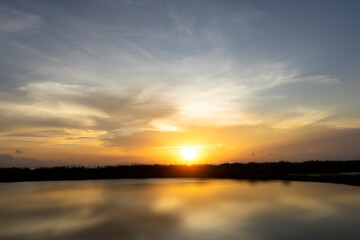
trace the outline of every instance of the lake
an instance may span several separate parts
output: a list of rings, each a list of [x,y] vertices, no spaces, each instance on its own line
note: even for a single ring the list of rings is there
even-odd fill
[[[144,179],[140,180],[110,180],[0,183],[0,239],[31,239],[42,240],[63,239],[72,240],[91,239],[108,240],[118,239],[131,240],[237,240],[241,239],[252,240],[272,239],[276,240],[317,239],[360,239],[360,187],[336,184],[274,181],[264,182],[254,182],[229,180],[169,179]]]

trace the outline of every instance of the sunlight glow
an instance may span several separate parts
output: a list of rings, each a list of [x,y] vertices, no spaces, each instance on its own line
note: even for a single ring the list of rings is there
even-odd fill
[[[183,147],[181,151],[183,158],[187,160],[193,160],[196,156],[196,148],[194,147],[189,146],[187,147]]]

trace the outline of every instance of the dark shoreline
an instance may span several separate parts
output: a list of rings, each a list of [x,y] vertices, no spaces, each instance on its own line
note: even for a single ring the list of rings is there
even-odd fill
[[[294,162],[243,163],[228,163],[217,165],[125,165],[98,167],[91,168],[87,167],[77,167],[71,166],[43,168],[29,169],[31,168],[0,168],[0,182],[40,181],[82,180],[110,179],[159,178],[206,178],[229,179],[238,179],[254,181],[268,181],[272,180],[334,183],[360,186],[360,160],[352,161],[316,161]]]

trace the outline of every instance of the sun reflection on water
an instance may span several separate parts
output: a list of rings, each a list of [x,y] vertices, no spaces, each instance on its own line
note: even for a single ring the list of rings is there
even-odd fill
[[[314,183],[298,183],[284,184],[280,182],[270,182],[252,183],[244,181],[217,180],[164,179],[152,180],[122,180],[100,181],[25,183],[1,184],[0,193],[0,239],[50,239],[82,239],[141,239],[143,235],[150,239],[162,240],[169,239],[215,239],[307,239],[314,233],[318,239],[340,238],[345,232],[352,240],[359,236],[356,226],[360,219],[360,188],[341,185]],[[331,222],[333,227],[326,231],[322,230]]]

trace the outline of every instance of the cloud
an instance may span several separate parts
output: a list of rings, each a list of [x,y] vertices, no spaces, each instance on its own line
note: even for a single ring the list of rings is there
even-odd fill
[[[286,130],[289,137],[285,136],[278,136],[279,138],[277,142],[273,142],[262,146],[262,150],[267,151],[271,151],[275,155],[286,160],[296,160],[301,161],[313,159],[315,153],[317,158],[324,160],[356,160],[360,158],[360,151],[356,144],[360,141],[360,129],[340,129],[317,126],[308,126],[300,129]]]
[[[52,159],[42,160],[36,158],[20,157],[15,157],[9,154],[0,154],[0,168],[19,167],[26,167],[33,168],[44,167],[67,166],[102,166],[122,164],[134,164],[143,163],[147,160],[142,156],[126,156],[112,157],[106,156],[102,157],[101,161],[97,158],[94,159],[90,157],[86,159],[55,159],[57,158]]]
[[[160,96],[154,93],[143,91],[139,89],[129,89],[123,88],[117,89],[97,88],[85,86],[45,82],[47,83],[32,83],[18,89],[25,97],[16,98],[8,94],[2,98],[2,102],[0,106],[2,113],[3,130],[20,128],[37,127],[69,128],[80,129],[115,130],[119,128],[147,128],[153,119],[166,117],[176,112],[173,106]]]
[[[13,115],[24,116],[21,112],[42,112],[43,117],[34,120],[46,126],[75,127],[94,127],[110,131],[117,128],[132,128],[144,127],[155,118],[165,118],[173,116],[180,121],[198,121],[204,124],[232,125],[245,124],[257,124],[268,119],[256,117],[252,114],[259,97],[263,97],[263,91],[288,83],[307,82],[331,83],[338,80],[325,75],[303,76],[301,69],[286,59],[281,61],[267,57],[259,59],[254,54],[254,59],[242,58],[224,36],[224,32],[229,33],[229,27],[243,30],[245,35],[252,32],[248,27],[262,17],[258,9],[236,4],[238,8],[236,12],[225,3],[224,8],[209,6],[210,16],[207,11],[194,16],[192,9],[185,8],[181,15],[171,4],[159,18],[166,17],[169,21],[165,24],[158,22],[150,16],[146,16],[154,27],[149,30],[148,23],[135,24],[137,31],[125,24],[121,14],[113,17],[114,23],[105,24],[101,21],[84,21],[78,16],[60,16],[64,24],[51,28],[55,35],[66,36],[66,42],[48,41],[49,47],[16,41],[16,47],[11,55],[28,56],[15,62],[17,71],[10,73],[12,77],[21,83],[16,91],[24,93],[18,97],[34,104],[13,104],[14,98],[9,102],[6,111],[11,107]],[[140,99],[146,90],[154,95],[145,101]],[[280,102],[287,102],[285,110],[293,107],[285,98]],[[282,125],[296,126],[296,123],[287,122]],[[137,113],[143,111],[144,119]],[[286,116],[279,116],[283,119],[288,120]],[[121,87],[129,90],[128,94]],[[157,95],[161,95],[161,103]],[[29,121],[36,117],[30,116]],[[111,87],[115,90],[109,93]],[[138,93],[130,89],[137,89]],[[95,10],[89,7],[88,11]]]
[[[38,15],[30,14],[21,11],[8,8],[4,7],[5,6],[0,6],[0,34],[9,33],[16,33],[27,30],[31,30],[36,28],[40,26],[43,22],[44,21],[42,17]]]
[[[19,149],[17,149],[16,148],[15,153],[20,155],[24,153],[25,152]]]
[[[4,167],[2,168],[9,167],[38,167],[46,165],[44,164],[45,163],[37,159],[31,158],[23,158],[25,157],[20,158],[16,158],[8,154],[0,154],[0,167]]]
[[[285,119],[281,121],[281,119],[278,124],[277,122],[274,126],[277,128],[297,128],[309,125],[318,123],[323,121],[330,115],[332,115],[324,110],[313,109],[305,107],[296,107],[298,108],[291,110],[293,111],[289,111]]]
[[[91,1],[86,8],[68,3],[44,2],[40,4],[16,3],[0,7],[0,33],[2,37],[0,67],[0,141],[12,149],[21,141],[35,144],[51,142],[51,146],[82,146],[85,141],[102,144],[96,147],[127,149],[166,145],[167,138],[181,138],[178,143],[187,141],[198,142],[203,141],[210,145],[228,143],[237,146],[234,140],[244,132],[257,137],[255,128],[264,128],[267,137],[286,130],[290,131],[311,126],[325,126],[329,128],[359,128],[360,113],[348,102],[358,102],[358,91],[332,70],[326,71],[316,71],[309,66],[316,62],[328,62],[311,59],[315,56],[310,54],[304,62],[302,41],[290,46],[283,36],[289,32],[272,33],[273,28],[264,28],[272,17],[261,8],[238,1],[212,2],[205,5],[201,2],[173,2],[160,7],[158,2],[130,1],[137,4],[120,4],[128,1]],[[199,134],[192,125],[202,126],[223,139],[219,143],[213,135],[206,140],[204,131]],[[247,145],[242,139],[241,146],[250,147],[242,154],[247,157],[250,148],[256,151],[257,156],[265,153]],[[237,136],[231,131],[223,134],[213,128],[234,127]],[[30,150],[31,146],[20,145]],[[258,138],[259,142],[266,141]]]

